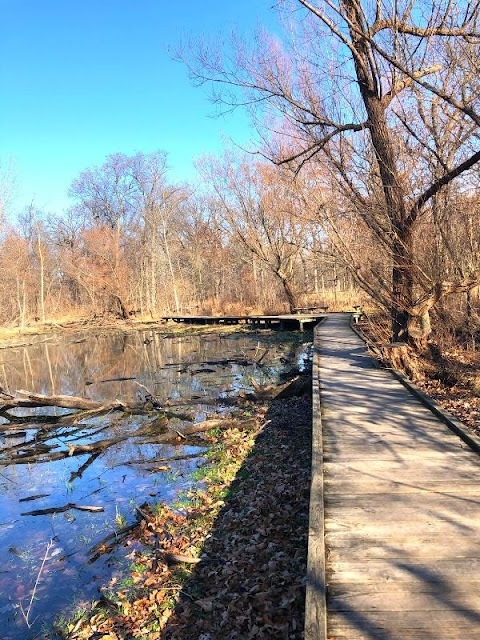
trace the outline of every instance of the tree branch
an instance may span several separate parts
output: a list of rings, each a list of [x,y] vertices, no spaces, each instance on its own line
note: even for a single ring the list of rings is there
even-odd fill
[[[408,215],[410,220],[414,221],[422,208],[433,196],[439,192],[441,188],[448,184],[457,177],[480,161],[480,150],[462,163],[445,174],[424,191],[415,202]]]

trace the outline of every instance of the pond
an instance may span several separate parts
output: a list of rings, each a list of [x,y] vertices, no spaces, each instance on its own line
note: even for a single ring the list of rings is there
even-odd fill
[[[0,639],[7,640],[54,637],[50,630],[55,617],[87,601],[96,600],[99,587],[117,573],[120,580],[131,550],[121,545],[109,554],[96,554],[99,543],[115,541],[114,532],[136,521],[136,508],[147,502],[171,503],[194,482],[191,475],[202,462],[203,447],[146,442],[135,434],[148,417],[115,412],[85,419],[77,425],[53,425],[45,415],[57,418],[69,412],[58,408],[11,410],[18,417],[29,418],[25,423],[0,418]],[[7,393],[22,389],[47,395],[62,394],[81,396],[104,402],[110,400],[135,401],[151,393],[160,404],[170,406],[171,411],[190,412],[196,422],[211,414],[229,412],[229,397],[251,390],[252,378],[260,385],[278,381],[281,371],[304,358],[307,342],[302,334],[260,332],[256,334],[241,333],[167,334],[157,330],[130,332],[109,331],[41,339],[31,346],[0,350],[0,383]],[[98,455],[87,454],[75,455],[75,446],[94,443],[101,439],[120,439]],[[31,448],[43,451],[31,463]]]

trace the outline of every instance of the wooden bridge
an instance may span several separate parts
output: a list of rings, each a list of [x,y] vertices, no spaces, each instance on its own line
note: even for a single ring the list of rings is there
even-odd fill
[[[306,624],[306,640],[335,640],[480,639],[480,459],[478,454],[414,397],[386,370],[374,368],[362,342],[349,327],[349,315],[330,315],[315,331],[314,388],[314,434]],[[480,448],[476,437],[466,435],[465,440]]]
[[[171,321],[178,323],[205,325],[232,325],[245,324],[250,325],[256,328],[263,328],[285,330],[311,330],[324,316],[324,314],[316,313],[306,314],[302,313],[291,314],[271,316],[265,315],[241,315],[219,316],[179,315],[172,315],[161,318],[164,322]],[[321,309],[327,309],[325,306]]]

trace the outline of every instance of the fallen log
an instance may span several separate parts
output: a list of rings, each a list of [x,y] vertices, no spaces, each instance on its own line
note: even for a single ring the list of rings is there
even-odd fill
[[[15,396],[13,397],[0,393],[0,403],[3,410],[19,407],[29,408],[47,406],[71,409],[90,410],[100,410],[104,411],[117,409],[125,412],[134,411],[144,408],[145,402],[126,402],[116,399],[107,403],[93,400],[83,397],[60,395],[53,395],[49,396],[41,394],[37,394],[24,390],[17,390]]]
[[[10,424],[8,425],[4,424],[0,426],[0,430],[10,429],[15,427],[12,425],[28,425],[31,423],[42,425],[42,428],[48,428],[48,425],[56,426],[61,416],[52,416],[48,415],[42,416],[17,416],[10,413],[6,410],[0,410],[0,416],[8,420]],[[4,394],[0,394],[0,402],[4,402],[1,396]],[[72,413],[69,416],[77,414]],[[67,417],[63,415],[62,418]]]
[[[312,393],[311,378],[309,375],[297,375],[292,379],[280,385],[270,385],[262,387],[251,377],[250,381],[256,392],[244,394],[245,399],[256,401],[272,400],[277,398],[282,399],[298,396],[308,395]]]
[[[180,554],[173,553],[161,551],[157,554],[160,561],[163,560],[167,565],[184,563],[193,564],[197,564],[201,562],[201,559],[197,557]]]
[[[216,428],[223,428],[233,423],[232,419],[226,418],[216,419],[206,420],[186,427],[181,430],[176,431],[170,430],[168,432],[155,437],[140,440],[140,444],[172,444],[177,442],[180,437],[183,441],[188,436],[207,431]]]
[[[155,464],[173,461],[179,461],[198,458],[203,455],[200,453],[191,453],[193,454],[177,455],[166,457],[161,457],[129,459],[128,461],[117,463],[113,467],[128,466],[136,464],[140,465],[149,464]]]
[[[0,392],[0,414],[13,422],[20,422],[24,424],[31,422],[42,422],[72,426],[84,419],[94,417],[107,412],[120,411],[125,413],[146,414],[153,412],[162,413],[165,418],[175,418],[187,421],[193,421],[192,413],[180,413],[163,408],[153,399],[149,397],[142,401],[131,402],[121,401],[117,399],[107,402],[97,401],[84,397],[61,395],[53,395],[49,396],[35,393],[24,390],[17,390],[15,396]],[[79,410],[79,412],[62,416],[32,417],[18,417],[7,414],[8,410],[16,408],[37,408],[40,407],[54,407]]]

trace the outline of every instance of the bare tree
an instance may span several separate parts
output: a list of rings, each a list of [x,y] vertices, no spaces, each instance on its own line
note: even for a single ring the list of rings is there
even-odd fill
[[[414,165],[410,174],[406,171],[405,136],[411,141],[417,134],[404,114],[425,100],[437,99],[437,109],[448,109],[449,118],[468,120],[468,138],[477,140],[480,121],[478,74],[475,70],[479,39],[479,4],[468,2],[457,4],[444,0],[385,3],[356,0],[284,0],[278,4],[289,25],[283,43],[265,34],[258,34],[253,50],[237,38],[229,52],[220,52],[216,46],[199,45],[196,56],[187,60],[193,78],[197,83],[213,82],[214,100],[230,107],[246,104],[254,113],[266,144],[262,151],[277,163],[287,163],[297,171],[315,159],[327,163],[335,181],[350,198],[350,208],[375,237],[390,262],[389,285],[381,290],[381,301],[391,309],[393,339],[408,339],[417,346],[422,346],[429,331],[426,313],[447,293],[469,289],[479,282],[478,276],[446,281],[443,274],[427,289],[416,258],[415,234],[419,217],[452,181],[466,174],[480,159],[480,151],[463,140],[447,163],[437,160],[434,172],[429,173]],[[421,138],[423,153],[434,158],[435,146],[432,133],[424,125]],[[376,288],[358,264],[349,264],[361,285],[375,295]],[[265,130],[266,125],[282,134],[273,146]]]
[[[166,152],[160,151],[148,154],[138,153],[132,156],[118,153],[110,155],[102,166],[86,170],[73,183],[69,193],[79,202],[78,207],[90,216],[93,226],[89,236],[89,245],[95,256],[98,271],[102,273],[102,280],[109,296],[119,308],[122,316],[128,317],[129,306],[135,297],[134,290],[127,291],[135,280],[139,283],[138,290],[141,308],[145,305],[150,314],[157,312],[158,306],[159,280],[161,275],[172,283],[174,306],[178,312],[180,305],[177,282],[178,278],[171,251],[171,229],[181,203],[187,196],[185,189],[170,185],[166,182],[167,166]],[[103,246],[93,228],[100,229],[106,241]],[[162,273],[162,256],[169,273]]]
[[[297,305],[297,294],[294,288],[294,275],[303,247],[306,226],[301,217],[301,201],[297,193],[297,187],[286,172],[265,163],[257,162],[252,163],[250,158],[226,154],[222,160],[218,161],[211,159],[207,169],[208,180],[213,187],[219,202],[218,212],[227,230],[232,232],[248,251],[255,256],[274,274],[282,286],[290,311],[294,310]]]

